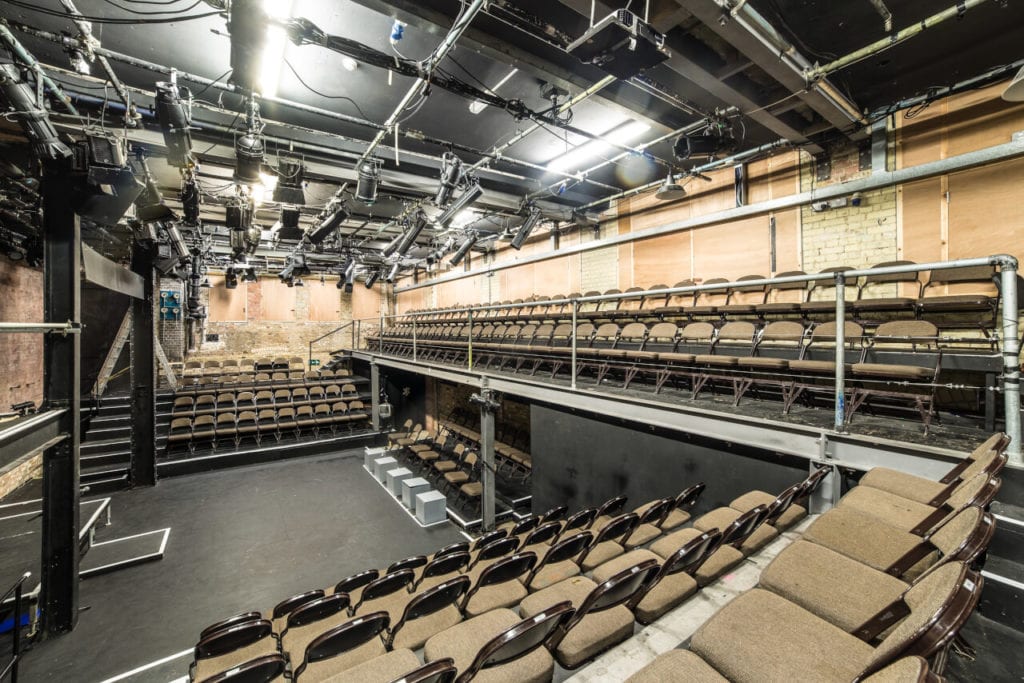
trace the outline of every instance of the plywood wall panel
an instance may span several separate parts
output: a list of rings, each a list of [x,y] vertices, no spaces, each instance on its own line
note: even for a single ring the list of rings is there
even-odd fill
[[[680,281],[692,278],[690,241],[688,232],[684,232],[644,240],[634,243],[634,265],[633,280],[637,286],[646,287],[656,284],[673,284]]]
[[[261,278],[259,284],[261,288],[261,304],[260,319],[266,321],[295,321],[296,289],[288,287],[277,278]]]
[[[317,322],[328,322],[341,321],[341,305],[342,291],[337,288],[336,281],[326,281],[322,283],[311,280],[305,284],[309,298],[309,320]]]
[[[899,195],[902,214],[902,242],[901,259],[919,262],[925,262],[941,260],[944,252],[942,241],[941,218],[941,204],[944,200],[939,177],[903,185]]]
[[[1024,256],[1024,204],[1022,200],[1021,179],[1024,175],[1024,160],[1020,159],[949,175],[949,259],[984,256],[1006,252],[1018,257]]]
[[[776,227],[776,256],[775,273],[801,269],[800,257],[800,242],[799,225],[800,213],[799,209],[791,209],[791,210],[775,213]]]
[[[718,277],[734,278],[748,274],[767,274],[770,268],[769,255],[769,223],[767,215],[701,228],[694,231],[694,275],[703,280]]]
[[[248,283],[240,282],[238,287],[231,289],[225,288],[225,279],[223,275],[210,275],[209,308],[208,314],[210,322],[245,322],[247,313],[246,304]]]

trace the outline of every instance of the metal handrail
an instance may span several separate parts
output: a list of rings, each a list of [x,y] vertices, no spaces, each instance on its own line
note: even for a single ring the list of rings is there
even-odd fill
[[[12,658],[0,672],[0,681],[10,672],[11,676],[11,683],[17,683],[18,677],[18,664],[20,657],[20,642],[22,591],[24,582],[31,576],[31,572],[25,572],[0,598],[0,604],[4,603],[13,593],[14,597],[14,607],[12,624]]]
[[[308,357],[307,368],[312,367],[312,349],[314,344],[343,330],[355,324],[357,320],[352,320],[343,325],[325,334],[310,341],[308,347],[309,348]]]

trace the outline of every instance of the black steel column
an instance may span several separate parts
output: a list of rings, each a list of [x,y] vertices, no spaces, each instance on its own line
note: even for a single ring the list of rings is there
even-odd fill
[[[66,438],[43,453],[43,513],[42,528],[41,625],[45,635],[70,631],[76,625],[78,613],[79,548],[78,544],[80,483],[79,456],[80,430],[80,335],[52,333],[44,337],[44,402],[50,409],[63,408],[66,412],[60,417],[59,428]],[[44,236],[44,322],[63,323],[80,321],[80,281],[81,265],[79,221],[70,201],[73,185],[67,165],[52,162],[45,170],[43,182]]]
[[[156,484],[155,409],[156,367],[154,336],[154,247],[151,241],[134,241],[132,251],[132,270],[143,278],[144,299],[132,299],[131,307],[132,319],[130,351],[131,414],[132,418],[130,474],[132,486],[150,486]]]

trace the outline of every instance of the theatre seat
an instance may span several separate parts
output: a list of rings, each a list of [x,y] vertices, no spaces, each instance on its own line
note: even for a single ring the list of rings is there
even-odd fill
[[[536,566],[537,558],[535,553],[527,551],[500,559],[484,567],[465,596],[460,608],[465,615],[475,617],[494,609],[503,608],[510,608],[518,604],[529,593],[520,581]]]
[[[553,544],[529,575],[524,582],[528,590],[533,591],[539,590],[581,573],[580,566],[574,561],[590,545],[593,539],[593,534],[587,530],[563,539]]]
[[[314,639],[308,646],[300,663],[293,661],[293,675],[292,680],[296,683],[321,683],[355,666],[372,660],[386,653],[381,635],[391,623],[386,612],[373,612],[353,619],[330,630]]]
[[[430,637],[462,621],[463,617],[457,605],[470,586],[470,579],[465,576],[460,576],[448,580],[415,596],[407,604],[399,619],[390,627],[385,640],[386,647],[390,650],[395,648],[415,650],[423,646]]]

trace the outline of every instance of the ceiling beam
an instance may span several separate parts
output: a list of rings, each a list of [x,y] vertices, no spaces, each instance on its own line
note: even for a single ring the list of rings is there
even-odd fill
[[[493,35],[476,26],[472,26],[463,33],[462,43],[488,58],[514,66],[570,91],[576,89],[584,90],[593,85],[593,79],[588,78],[528,50],[515,45],[497,35]],[[404,0],[352,0],[357,4],[425,30],[447,29],[453,18],[431,7],[428,3]],[[614,110],[649,125],[657,132],[666,132],[671,126],[650,116],[639,108],[637,104],[609,90],[596,94],[593,99]]]
[[[825,94],[824,88],[831,84],[821,83],[809,87],[801,71],[789,62],[793,58],[781,54],[756,35],[741,22],[742,17],[733,18],[714,0],[675,0],[678,4],[703,22],[706,27],[731,45],[760,68],[837,129],[844,132],[851,130],[851,125],[856,123],[851,117],[850,113]],[[751,12],[750,7],[744,7],[743,12]]]
[[[684,47],[678,44],[669,44],[671,56],[663,65],[689,81],[699,88],[728,105],[737,107],[741,113],[774,133],[796,144],[802,145],[812,154],[820,153],[824,149],[811,141],[797,128],[774,116],[763,108],[764,104],[755,101],[724,81],[717,75],[688,54]],[[591,8],[591,0],[558,0],[564,5],[589,19]],[[604,17],[615,10],[610,6],[598,1],[595,10],[598,17]]]

